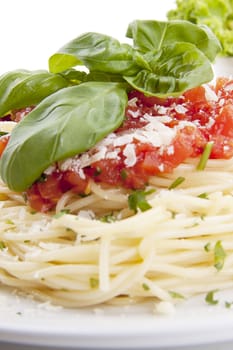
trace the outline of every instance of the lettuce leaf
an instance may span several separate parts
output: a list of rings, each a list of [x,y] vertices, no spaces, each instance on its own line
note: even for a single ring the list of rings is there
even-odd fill
[[[187,20],[193,23],[201,25],[202,24],[206,25],[210,27],[219,40],[222,46],[222,55],[233,56],[233,0],[176,0],[176,8],[169,11],[167,14],[168,19],[172,20],[177,19]]]

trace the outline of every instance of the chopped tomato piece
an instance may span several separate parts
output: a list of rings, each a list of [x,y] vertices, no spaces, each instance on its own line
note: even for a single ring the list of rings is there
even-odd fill
[[[81,178],[79,174],[74,171],[66,171],[63,175],[62,182],[62,186],[65,192],[66,187],[70,189],[71,187],[73,191],[79,194],[88,194],[88,188],[89,180],[86,178]]]
[[[9,135],[5,135],[5,136],[0,137],[0,156],[1,156],[5,149],[9,140]]]
[[[219,114],[220,115],[217,115],[215,119],[215,123],[212,128],[211,130],[212,134],[216,135],[220,135],[228,137],[233,138],[233,106],[232,104],[228,104],[223,107],[222,108]]]

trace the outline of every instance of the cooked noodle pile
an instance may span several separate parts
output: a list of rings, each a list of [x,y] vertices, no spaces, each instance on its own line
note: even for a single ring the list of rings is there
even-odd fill
[[[58,202],[55,214],[35,213],[24,204],[23,197],[10,191],[2,182],[0,188],[1,197],[0,234],[1,247],[0,252],[0,281],[4,284],[17,288],[33,295],[37,298],[68,307],[79,307],[123,300],[127,302],[148,300],[176,302],[175,296],[188,298],[198,293],[207,293],[213,290],[233,287],[233,160],[213,160],[209,159],[204,171],[196,171],[196,160],[190,160],[176,168],[173,173],[162,177],[151,177],[149,187],[156,189],[148,194],[147,199],[152,208],[144,212],[139,211],[135,214],[129,209],[127,190],[104,188],[97,184],[91,183],[91,195],[81,198],[68,191]],[[181,176],[184,181],[174,189],[169,189],[170,185]]]

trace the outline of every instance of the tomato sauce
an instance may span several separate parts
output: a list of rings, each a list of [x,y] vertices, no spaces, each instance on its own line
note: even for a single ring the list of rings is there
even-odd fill
[[[233,80],[225,78],[219,78],[214,86],[205,85],[189,90],[179,97],[170,97],[165,99],[154,97],[148,97],[137,91],[130,91],[129,96],[129,101],[126,111],[126,117],[122,125],[113,133],[112,137],[101,143],[88,152],[89,163],[82,165],[83,155],[75,157],[70,162],[71,166],[55,164],[53,170],[48,172],[29,189],[26,194],[30,205],[36,210],[45,212],[54,208],[61,195],[69,190],[81,195],[89,193],[89,184],[90,180],[110,186],[119,186],[131,189],[140,189],[145,187],[150,177],[165,173],[169,173],[188,158],[200,157],[207,143],[211,141],[213,142],[210,158],[215,159],[230,159],[233,155]],[[5,138],[0,138],[0,151],[4,149]],[[155,140],[151,139],[155,134]]]

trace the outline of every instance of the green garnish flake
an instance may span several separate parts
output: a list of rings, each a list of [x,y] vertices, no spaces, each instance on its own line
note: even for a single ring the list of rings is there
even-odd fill
[[[207,164],[207,162],[210,156],[214,143],[212,141],[207,143],[201,156],[198,164],[197,165],[196,169],[199,171],[200,171],[204,170]]]
[[[98,288],[99,284],[99,279],[97,278],[91,277],[89,281],[90,282],[90,286],[92,289],[97,288]]]
[[[177,292],[173,291],[169,291],[170,296],[175,299],[185,299],[185,297],[181,294]]]
[[[225,301],[225,307],[229,309],[232,307],[233,303],[233,302],[231,302]]]
[[[185,180],[185,178],[181,176],[179,177],[173,182],[172,183],[168,188],[169,190],[174,189],[184,182]]]
[[[6,247],[5,243],[2,241],[0,241],[0,250],[4,250]]]
[[[10,134],[8,132],[0,131],[0,137],[2,136],[6,136],[4,135]]]
[[[100,167],[96,167],[94,172],[94,176],[98,176],[102,173],[102,169]]]
[[[206,295],[205,300],[208,304],[213,305],[217,305],[219,301],[216,299],[214,299],[214,294],[219,290],[213,290],[209,292]]]
[[[149,291],[150,289],[151,288],[147,285],[149,284],[144,283],[143,282],[142,287],[145,291]]]
[[[210,252],[211,248],[211,243],[209,242],[205,244],[204,249],[206,252]]]
[[[11,225],[15,225],[15,223],[10,219],[6,219],[5,222],[6,224]]]
[[[65,209],[63,210],[62,210],[54,215],[53,218],[57,219],[61,217],[66,214],[69,214],[71,212],[69,210]]]
[[[107,223],[115,222],[116,221],[116,217],[112,214],[107,214],[103,216],[100,218],[101,223],[102,222]]]
[[[214,264],[215,268],[219,271],[223,268],[225,260],[226,254],[226,253],[222,245],[221,241],[217,241],[214,248]]]
[[[146,199],[146,196],[152,194],[155,190],[144,191],[142,190],[137,190],[128,196],[128,204],[130,209],[137,213],[139,208],[142,212],[149,210],[150,208],[151,210],[151,206]]]
[[[202,193],[196,197],[199,197],[197,198],[205,199],[209,199],[208,196],[208,194],[206,193]]]
[[[122,180],[126,180],[128,176],[128,174],[126,170],[124,169],[122,169],[120,175],[122,179]]]

